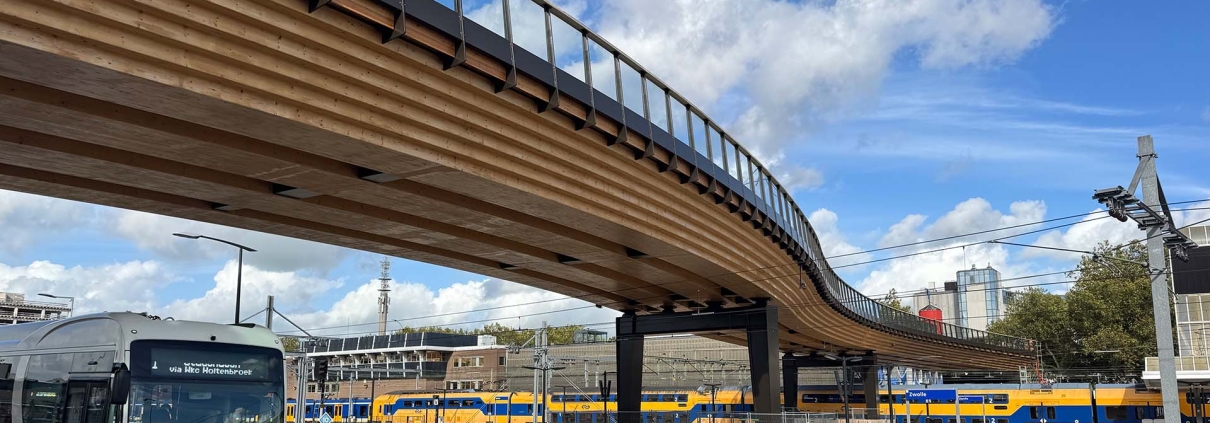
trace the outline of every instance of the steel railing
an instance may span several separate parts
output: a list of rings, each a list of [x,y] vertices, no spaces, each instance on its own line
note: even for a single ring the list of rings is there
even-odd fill
[[[1021,353],[1033,352],[1035,346],[1031,340],[996,334],[923,318],[885,305],[862,294],[841,280],[827,263],[815,231],[788,191],[759,160],[689,100],[585,25],[547,0],[502,0],[489,18],[477,12],[479,22],[466,14],[461,0],[439,1],[457,15],[457,29],[450,31],[464,51],[471,23],[482,26],[476,34],[491,31],[504,38],[508,49],[498,56],[507,62],[511,79],[518,70],[518,58],[545,60],[549,66],[530,75],[552,87],[551,103],[556,103],[561,91],[579,91],[592,121],[598,111],[610,110],[623,129],[629,129],[670,150],[675,156],[689,162],[697,170],[708,175],[765,216],[795,244],[787,248],[801,268],[810,275],[813,283],[827,304],[851,318],[869,326],[906,335]],[[540,7],[541,23],[531,20],[532,26],[515,26],[512,17],[527,5]],[[532,41],[537,39],[538,31],[544,36],[545,45],[535,41],[530,51],[518,43],[518,37]],[[583,76],[577,76],[560,67],[561,62],[582,67]],[[405,14],[399,0],[378,0]],[[410,0],[405,7],[411,8],[425,0]],[[559,41],[576,48],[561,50]],[[487,6],[475,12],[490,11]],[[627,83],[637,77],[638,84]]]

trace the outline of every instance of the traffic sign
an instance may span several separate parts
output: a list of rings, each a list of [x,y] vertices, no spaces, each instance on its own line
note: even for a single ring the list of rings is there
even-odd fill
[[[320,423],[331,423],[333,422],[333,418],[325,411],[326,412],[323,412],[319,420]]]
[[[926,401],[931,403],[948,402],[956,402],[957,398],[956,390],[942,390],[931,389],[927,390],[906,390],[906,397],[908,401]]]

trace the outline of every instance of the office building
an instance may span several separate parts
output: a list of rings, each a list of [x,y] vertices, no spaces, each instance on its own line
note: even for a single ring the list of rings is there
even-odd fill
[[[940,310],[943,322],[985,331],[990,324],[1002,318],[1006,311],[1005,291],[1002,286],[1000,272],[989,265],[988,267],[957,271],[955,281],[947,281],[940,288],[933,284],[924,292],[913,295],[907,303],[911,305],[913,311],[917,312],[930,306]]]

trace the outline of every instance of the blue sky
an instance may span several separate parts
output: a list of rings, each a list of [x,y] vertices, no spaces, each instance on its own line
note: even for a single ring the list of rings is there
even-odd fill
[[[972,238],[883,253],[863,253],[874,248],[1093,211],[1092,190],[1129,182],[1135,165],[1135,136],[1149,134],[1156,138],[1161,176],[1170,201],[1210,199],[1210,78],[1209,2],[1070,1],[1065,3],[944,0],[780,3],[771,1],[686,3],[621,0],[607,3],[580,1],[559,2],[711,113],[796,186],[795,199],[811,216],[831,255],[855,254],[835,262],[842,264],[984,239]],[[0,227],[8,236],[0,245],[0,289],[32,294],[41,291],[80,296],[81,310],[148,309],[181,317],[206,319],[227,315],[233,250],[170,237],[170,232],[187,230],[232,237],[264,251],[246,257],[246,311],[256,311],[266,294],[278,295],[280,307],[311,329],[372,321],[372,286],[379,258],[371,254],[132,212],[11,193],[0,193]],[[991,263],[1010,278],[1071,268],[1078,256],[983,245],[968,249],[843,268],[842,275],[869,294],[913,290],[946,280],[965,265]],[[395,259],[392,274],[398,282],[394,318],[406,319],[431,314],[501,306],[559,297],[474,274]],[[1097,221],[1013,241],[1084,249],[1101,240],[1124,241],[1137,236],[1131,225]],[[565,301],[427,320],[407,320],[408,324],[450,324],[482,318],[501,318],[583,304]],[[546,318],[553,323],[609,321],[609,311],[581,310],[503,322],[531,326]],[[468,16],[486,16],[493,4],[482,1],[467,4]],[[1210,216],[1205,210],[1178,214],[1186,222]],[[759,30],[744,26],[762,21]]]

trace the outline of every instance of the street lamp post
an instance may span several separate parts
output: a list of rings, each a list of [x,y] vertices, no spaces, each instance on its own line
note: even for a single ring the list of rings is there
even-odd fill
[[[46,293],[39,293],[38,295],[40,296],[57,299],[65,299],[69,300],[69,318],[74,314],[74,297],[70,296],[62,296],[54,295]]]
[[[235,319],[234,323],[238,325],[240,322],[240,305],[242,285],[242,260],[244,251],[253,252],[258,251],[249,247],[225,240],[197,234],[183,233],[173,233],[174,236],[191,239],[206,239],[230,245],[236,247],[238,250],[237,284],[235,300]]]

